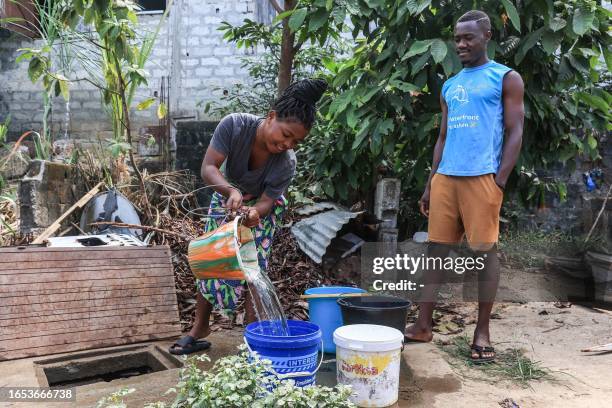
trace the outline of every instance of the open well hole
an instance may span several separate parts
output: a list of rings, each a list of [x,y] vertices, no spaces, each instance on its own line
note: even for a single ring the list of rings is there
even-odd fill
[[[139,348],[117,349],[101,353],[85,353],[77,355],[70,355],[62,358],[35,362],[44,386],[54,387],[79,386],[101,382],[109,382],[114,380],[133,377],[180,367],[182,363],[153,346]]]

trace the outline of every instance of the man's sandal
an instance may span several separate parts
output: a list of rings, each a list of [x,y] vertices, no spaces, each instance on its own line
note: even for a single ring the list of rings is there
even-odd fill
[[[208,349],[211,345],[211,343],[205,340],[196,340],[193,336],[187,335],[177,341],[170,347],[169,352],[175,355],[184,355]]]
[[[476,364],[490,363],[494,361],[496,357],[496,355],[494,347],[488,346],[480,346],[472,343],[470,350],[471,349],[471,361]],[[483,357],[483,353],[493,353],[493,356],[489,357]],[[476,358],[472,356],[475,352],[479,356]]]

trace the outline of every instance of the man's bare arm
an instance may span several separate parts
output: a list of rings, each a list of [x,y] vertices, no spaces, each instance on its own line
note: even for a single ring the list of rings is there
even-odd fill
[[[447,123],[448,107],[442,95],[440,95],[441,114],[440,132],[434,148],[434,151],[432,165],[432,169],[426,184],[425,192],[423,194],[420,201],[420,211],[424,216],[428,217],[429,211],[429,196],[432,178],[436,172],[442,157],[447,133]]]
[[[520,75],[516,71],[512,71],[505,75],[503,82],[504,125],[505,130],[504,143],[502,153],[501,163],[495,178],[496,183],[503,189],[519,157],[522,142],[524,119],[524,84]]]

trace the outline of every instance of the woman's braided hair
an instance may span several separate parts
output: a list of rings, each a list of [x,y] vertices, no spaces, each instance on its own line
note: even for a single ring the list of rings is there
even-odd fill
[[[278,119],[292,121],[296,121],[302,123],[306,129],[310,129],[314,123],[316,110],[316,104],[327,88],[327,82],[321,79],[304,79],[293,83],[286,88],[278,99],[273,103],[272,108],[276,113]]]

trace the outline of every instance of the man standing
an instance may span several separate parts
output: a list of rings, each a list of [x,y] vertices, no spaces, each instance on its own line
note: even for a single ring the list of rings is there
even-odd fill
[[[524,116],[523,96],[524,87],[521,75],[505,66],[489,60],[487,56],[487,45],[491,37],[491,22],[483,11],[471,10],[459,18],[454,29],[454,39],[457,53],[464,67],[459,73],[445,82],[440,98],[442,117],[439,137],[435,146],[431,173],[420,203],[420,210],[429,220],[429,237],[428,256],[445,257],[449,251],[449,245],[460,243],[465,236],[471,248],[485,258],[485,268],[480,272],[478,294],[479,306],[478,321],[474,334],[471,357],[474,362],[489,362],[496,357],[490,341],[489,322],[499,280],[499,263],[496,252],[499,230],[499,217],[505,184],[519,156],[522,139]],[[425,292],[417,321],[406,330],[406,341],[432,341],[432,319],[436,286],[441,281],[442,271],[428,270],[425,276]]]

